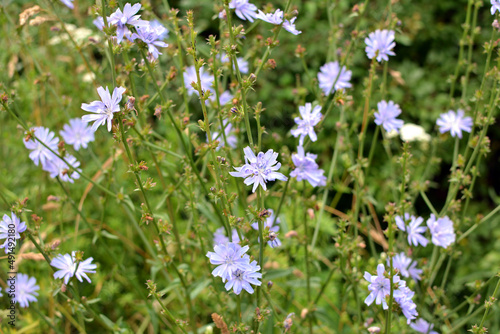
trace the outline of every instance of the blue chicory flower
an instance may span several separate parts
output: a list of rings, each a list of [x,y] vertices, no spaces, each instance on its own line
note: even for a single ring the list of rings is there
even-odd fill
[[[291,134],[295,137],[300,136],[299,141],[299,145],[302,146],[304,138],[307,136],[314,142],[318,139],[314,130],[314,126],[318,124],[321,120],[322,116],[321,112],[321,106],[315,106],[313,109],[311,103],[306,103],[305,106],[299,106],[299,111],[302,118],[296,117],[294,120],[297,125],[298,125],[297,129],[291,130]]]
[[[64,279],[64,284],[68,284],[71,277],[75,276],[81,282],[83,282],[82,278],[84,278],[90,283],[92,282],[86,273],[96,273],[95,269],[97,268],[96,264],[92,264],[93,258],[91,257],[83,261],[77,261],[75,255],[76,251],[73,251],[71,255],[69,254],[60,254],[52,260],[50,264],[54,267],[60,269],[53,274],[55,279]]]
[[[60,132],[61,137],[62,137],[66,144],[72,145],[77,152],[81,147],[83,148],[87,148],[89,142],[91,142],[95,140],[94,132],[91,127],[88,126],[86,122],[83,122],[81,118],[74,118],[69,121],[69,124],[65,124]]]
[[[106,123],[107,121],[107,128],[110,132],[112,127],[113,114],[120,111],[120,107],[119,104],[126,89],[122,87],[115,87],[113,91],[112,97],[107,86],[105,90],[102,86],[97,89],[98,93],[101,98],[101,101],[94,101],[89,104],[83,103],[82,102],[81,109],[95,114],[85,115],[81,119],[86,123],[94,121],[91,130],[96,131],[98,127]]]
[[[111,14],[109,18],[108,23],[112,25],[116,25],[117,27],[116,34],[117,32],[117,43],[121,43],[124,36],[130,34],[130,30],[128,29],[127,25],[138,27],[144,27],[149,25],[149,21],[141,20],[140,15],[136,15],[141,8],[141,4],[134,4],[133,7],[130,3],[126,3],[122,11],[119,7],[115,12]]]
[[[352,86],[350,82],[352,72],[347,70],[345,66],[340,68],[338,61],[327,63],[320,68],[320,72],[318,74],[319,87],[321,88],[325,95],[335,92],[336,90],[349,88]]]
[[[399,129],[404,125],[403,121],[395,118],[401,114],[401,110],[398,104],[396,104],[392,101],[387,102],[383,100],[377,104],[378,111],[374,113],[375,121],[376,125],[382,125],[384,129],[388,132],[393,130],[399,133]]]
[[[423,217],[416,217],[405,212],[404,219],[400,216],[396,216],[395,219],[396,224],[399,229],[408,233],[408,237],[407,238],[410,245],[418,246],[420,243],[424,248],[428,244],[428,240],[422,235],[428,229],[424,226],[420,226],[423,222]]]
[[[237,172],[230,172],[231,176],[245,178],[244,182],[247,186],[253,184],[252,192],[255,192],[259,184],[261,185],[264,190],[267,190],[266,182],[270,181],[278,180],[287,181],[287,177],[277,171],[281,168],[281,163],[277,162],[278,153],[276,153],[271,149],[266,152],[267,153],[259,152],[256,157],[250,147],[247,146],[244,150],[245,156],[245,164],[241,167],[233,167]]]
[[[436,123],[439,127],[440,133],[444,133],[449,131],[452,137],[462,138],[462,131],[468,132],[470,133],[473,123],[472,117],[464,117],[464,110],[459,109],[455,112],[451,110],[446,113],[441,114],[439,118]]]
[[[432,239],[431,239],[433,244],[441,247],[446,248],[450,245],[455,242],[456,237],[454,231],[453,223],[448,216],[443,217],[436,219],[435,215],[433,213],[427,221],[427,225],[431,233]]]
[[[43,167],[46,163],[46,162],[52,160],[55,155],[51,151],[57,152],[58,148],[59,138],[55,137],[55,133],[44,127],[36,127],[32,128],[34,135],[37,139],[32,138],[24,142],[25,147],[31,151],[29,155],[30,159],[34,162],[37,167],[41,163]],[[46,146],[42,145],[42,141]],[[49,146],[50,150],[47,148]]]
[[[290,173],[290,177],[296,177],[298,181],[307,180],[313,187],[326,185],[326,177],[322,174],[324,174],[324,170],[320,169],[318,165],[315,161],[317,155],[309,153],[305,154],[303,146],[298,146],[297,149],[298,153],[292,155],[292,160],[296,168]]]
[[[388,61],[390,56],[394,56],[395,54],[392,50],[395,46],[394,38],[395,32],[391,30],[376,30],[376,31],[369,34],[369,36],[365,40],[366,46],[365,50],[369,59],[377,58],[375,59],[379,62],[383,61],[381,60]]]

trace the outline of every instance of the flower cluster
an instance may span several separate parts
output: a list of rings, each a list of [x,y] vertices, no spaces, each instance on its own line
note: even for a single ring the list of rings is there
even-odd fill
[[[437,218],[432,213],[426,223],[431,235],[431,240],[434,245],[446,248],[454,242],[455,242],[455,235],[453,225],[453,223],[448,216]],[[408,244],[416,246],[421,245],[425,247],[429,240],[422,235],[428,229],[424,226],[419,226],[423,223],[423,218],[419,217],[418,218],[405,212],[404,220],[400,215],[395,217],[396,224],[401,231],[406,231],[408,234]]]
[[[133,7],[130,3],[126,3],[123,9],[123,11],[119,8],[106,19],[109,26],[116,26],[116,36],[113,36],[117,43],[121,43],[124,37],[131,42],[139,40],[146,44],[149,54],[153,59],[157,59],[161,52],[159,52],[158,47],[168,47],[167,43],[163,42],[169,32],[163,25],[156,20],[149,21],[140,19],[140,15],[136,15],[141,8],[141,4],[134,4]],[[103,17],[97,17],[93,22],[96,27],[102,31],[104,27],[104,21]],[[132,27],[136,28],[134,33],[128,28]]]
[[[384,310],[388,310],[387,298],[391,292],[391,285],[390,278],[385,277],[385,268],[383,264],[379,264],[377,267],[377,275],[372,275],[366,271],[364,275],[365,280],[369,282],[368,289],[370,293],[365,300],[366,305],[370,305],[375,301],[377,305],[382,304]],[[416,310],[416,305],[413,301],[414,292],[407,287],[405,281],[401,280],[399,276],[396,274],[392,276],[393,284],[393,295],[394,299],[399,305],[409,324],[418,314]]]
[[[31,134],[27,133],[27,137],[24,141],[25,147],[31,151],[29,155],[37,167],[40,163],[43,170],[50,173],[51,178],[59,177],[61,181],[73,183],[75,179],[79,179],[79,170],[80,162],[74,157],[68,154],[63,159],[57,155],[59,140],[52,131],[43,127],[31,128]],[[79,145],[83,145],[83,138],[76,139],[76,135],[72,135],[70,132],[65,132],[65,137],[67,134],[69,139],[75,139],[73,142],[79,141]],[[71,127],[68,131],[72,131]],[[85,144],[87,145],[88,140]]]
[[[252,192],[255,192],[259,184],[261,185],[264,190],[267,190],[266,182],[273,181],[277,180],[287,181],[287,177],[277,171],[281,168],[281,163],[277,162],[278,153],[276,153],[271,149],[266,152],[267,153],[259,152],[256,157],[251,148],[247,146],[244,150],[245,156],[245,164],[240,167],[233,167],[237,172],[230,172],[231,176],[245,178],[244,183],[247,185],[253,185]]]
[[[249,246],[242,247],[236,243],[231,243],[218,244],[214,246],[214,252],[208,252],[206,255],[209,259],[211,263],[218,266],[211,272],[214,277],[221,277],[223,282],[226,282],[225,287],[227,291],[233,289],[234,294],[239,295],[243,289],[252,294],[254,290],[251,285],[260,286],[262,283],[258,280],[263,277],[260,271],[260,267],[255,260],[250,263],[250,257],[244,253],[248,252]]]

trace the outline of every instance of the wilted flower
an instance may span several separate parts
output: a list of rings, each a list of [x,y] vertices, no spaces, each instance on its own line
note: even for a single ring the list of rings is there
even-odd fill
[[[375,58],[379,63],[383,60],[387,61],[389,60],[388,56],[394,56],[395,54],[392,50],[395,46],[394,38],[395,32],[391,30],[377,30],[374,32],[370,33],[368,37],[365,40],[366,46],[365,50],[369,59]]]
[[[408,244],[416,246],[421,245],[424,247],[427,245],[428,241],[422,234],[428,229],[424,226],[420,226],[423,222],[423,217],[416,217],[405,212],[404,219],[400,216],[396,216],[395,219],[396,224],[401,231],[406,231],[408,234]],[[405,222],[410,221],[407,223]]]
[[[18,273],[15,279],[15,294],[14,301],[18,303],[23,308],[28,307],[30,302],[36,302],[38,294],[36,291],[40,289],[38,285],[36,285],[36,280],[34,277],[30,277],[26,274]]]
[[[87,148],[88,143],[94,141],[94,132],[91,127],[88,126],[86,122],[84,122],[79,118],[74,118],[69,121],[69,124],[65,124],[60,132],[60,136],[61,135],[66,144],[72,145],[77,152],[81,148],[79,147]]]
[[[297,149],[298,153],[292,155],[292,161],[296,167],[290,174],[291,177],[296,177],[298,181],[307,180],[313,187],[326,185],[326,177],[322,174],[324,174],[324,170],[320,169],[318,165],[315,161],[317,155],[309,153],[305,154],[303,146],[298,146]]]
[[[125,35],[130,33],[127,25],[138,27],[144,26],[148,26],[150,22],[143,20],[139,19],[141,15],[134,15],[141,9],[141,4],[134,4],[133,7],[130,3],[126,3],[123,9],[123,12],[118,8],[115,12],[111,14],[107,22],[112,25],[116,25],[117,27],[116,34],[117,32],[117,42],[120,43]]]
[[[436,219],[435,215],[432,213],[430,217],[427,221],[427,225],[431,233],[432,239],[431,239],[433,244],[441,247],[446,248],[454,242],[456,237],[454,232],[453,223],[448,216],[443,217]]]
[[[434,326],[433,324],[429,324],[428,322],[421,318],[414,323],[410,324],[410,327],[420,333],[427,334],[439,334],[438,332],[431,330],[435,327]]]
[[[277,162],[278,153],[276,153],[271,149],[264,153],[260,151],[256,157],[251,148],[247,146],[244,150],[245,156],[245,164],[241,167],[233,167],[237,172],[230,172],[231,176],[245,178],[244,182],[247,186],[253,184],[252,192],[255,192],[259,184],[261,185],[264,190],[267,190],[266,182],[271,181],[275,181],[276,179],[286,181],[288,178],[281,173],[277,172],[281,166],[281,163]]]
[[[266,22],[276,25],[280,25],[283,21],[283,11],[279,9],[275,9],[277,10],[273,13],[269,13],[267,14],[259,10],[258,14],[255,17]]]
[[[38,139],[32,138],[24,142],[25,147],[31,151],[29,155],[30,159],[34,162],[37,167],[41,163],[43,167],[46,162],[51,160],[54,158],[54,154],[47,148],[48,146],[52,151],[57,152],[58,150],[59,137],[55,137],[55,133],[44,127],[35,127],[30,130],[34,130],[34,136]],[[43,142],[47,146],[42,145]]]
[[[80,163],[74,156],[67,154],[64,158],[66,162],[61,159],[62,158],[56,157],[49,161],[43,166],[43,170],[44,170],[50,173],[51,178],[59,177],[60,181],[74,183],[74,179],[79,179],[80,175],[75,170],[81,171],[79,167]],[[73,173],[68,171],[73,168]]]
[[[159,37],[167,31],[162,25],[154,27],[150,25],[145,26],[139,27],[136,28],[137,33],[133,33],[131,37],[132,40],[139,39],[148,45],[148,52],[152,54],[153,58],[157,59],[160,54],[162,54],[156,47],[165,47],[169,46]]]
[[[259,272],[261,268],[255,260],[250,263],[248,254],[242,257],[249,263],[249,268],[246,270],[237,269],[233,272],[231,277],[225,285],[226,290],[228,291],[232,288],[236,295],[239,295],[244,288],[248,293],[253,294],[254,290],[251,285],[261,286],[261,282],[258,280],[262,278],[262,273]]]
[[[248,250],[249,246],[242,247],[236,243],[228,243],[224,244],[219,244],[214,246],[214,252],[209,252],[205,255],[210,259],[211,264],[218,265],[211,273],[215,277],[220,276],[224,282],[227,280],[231,280],[233,273],[237,270],[247,271],[251,269],[248,259],[243,256]]]
[[[283,24],[283,28],[289,32],[295,35],[301,34],[302,31],[298,31],[295,26],[295,23],[294,23],[297,17],[295,17],[290,20],[290,21],[285,19],[284,23]]]
[[[345,66],[340,68],[338,61],[327,63],[321,67],[318,76],[319,86],[326,95],[335,92],[336,90],[348,88],[352,86],[349,82],[351,78],[352,72],[347,70]]]
[[[0,240],[6,239],[4,243],[0,247],[1,248],[5,248],[5,252],[6,254],[10,252],[9,245],[9,241],[12,242],[12,238],[15,246],[16,240],[21,238],[20,233],[24,232],[27,227],[25,222],[21,222],[20,220],[14,212],[11,212],[11,218],[5,213],[0,223]],[[10,234],[9,230],[12,230],[13,228],[14,232]],[[9,226],[13,224],[15,227]]]
[[[194,94],[198,95],[198,90],[192,87],[191,82],[198,83],[197,75],[195,66],[190,66],[186,68],[184,74],[183,72],[184,83],[187,90],[188,95]],[[199,68],[200,74],[201,88],[203,92],[207,91],[213,85],[214,77],[207,72],[204,72],[203,67]]]
[[[68,284],[71,277],[75,276],[81,282],[83,282],[82,277],[86,279],[90,284],[91,282],[90,278],[87,275],[87,273],[95,273],[96,265],[91,263],[94,259],[91,257],[81,262],[77,261],[75,256],[76,252],[74,250],[71,255],[69,254],[60,254],[52,260],[50,264],[54,267],[61,270],[56,271],[53,275],[55,279],[64,279],[64,284]]]
[[[256,17],[257,13],[256,14],[257,7],[253,4],[249,3],[248,0],[232,0],[229,4],[229,8],[234,9],[236,14],[239,18],[243,20],[247,20],[251,22],[254,22],[254,18]]]
[[[81,109],[95,114],[85,115],[82,118],[83,121],[88,123],[94,121],[92,128],[93,131],[96,131],[99,126],[105,124],[107,120],[107,128],[110,132],[112,127],[113,114],[121,110],[119,104],[126,89],[122,87],[116,87],[115,86],[112,97],[107,86],[105,90],[101,85],[97,90],[100,97],[102,101],[94,101],[89,104],[83,103],[82,102]]]
[[[473,121],[471,117],[464,117],[464,111],[458,108],[457,113],[451,110],[446,113],[441,114],[439,118],[436,123],[439,127],[440,133],[442,133],[450,131],[451,136],[454,137],[462,138],[462,131],[470,132],[473,124]]]
[[[298,125],[298,129],[291,130],[291,134],[295,137],[300,136],[299,141],[299,145],[302,147],[304,138],[308,135],[313,143],[318,139],[314,130],[314,126],[320,122],[322,116],[321,112],[321,106],[316,106],[312,109],[312,103],[306,103],[305,106],[299,106],[299,111],[302,118],[296,117],[294,121]]]
[[[387,102],[383,100],[377,104],[378,111],[374,113],[375,119],[375,123],[378,125],[382,125],[384,129],[388,132],[394,130],[398,132],[401,127],[403,126],[404,122],[396,118],[398,116],[401,114],[401,110],[398,104],[396,104],[392,101]]]

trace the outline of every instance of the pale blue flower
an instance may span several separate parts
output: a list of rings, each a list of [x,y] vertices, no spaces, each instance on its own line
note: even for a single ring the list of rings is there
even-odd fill
[[[52,160],[55,155],[46,147],[49,147],[53,152],[58,152],[58,148],[59,138],[55,137],[55,133],[44,127],[35,127],[30,130],[34,130],[34,136],[38,139],[32,138],[24,142],[25,147],[31,151],[29,155],[30,159],[34,162],[37,167],[41,163],[43,167],[46,162]],[[46,146],[42,145],[43,142]]]
[[[91,127],[87,125],[87,123],[82,121],[82,119],[78,118],[74,118],[69,121],[69,124],[65,124],[60,132],[60,134],[66,144],[72,145],[77,152],[81,148],[87,148],[89,142],[91,142],[95,140],[94,132]]]
[[[405,231],[409,234],[407,238],[410,245],[418,246],[420,243],[424,248],[428,244],[428,240],[422,235],[428,229],[424,226],[420,226],[423,222],[423,217],[416,217],[405,212],[404,219],[400,216],[396,216],[395,219],[396,224],[401,231]]]
[[[395,54],[392,50],[395,46],[394,38],[395,32],[391,30],[377,30],[374,32],[370,33],[368,37],[365,40],[366,46],[365,50],[369,59],[375,58],[379,63],[383,60],[387,61],[389,60],[388,56],[394,56]]]
[[[247,146],[244,150],[245,156],[245,164],[241,167],[233,167],[237,172],[230,172],[231,176],[245,178],[244,182],[247,186],[253,184],[252,192],[255,192],[259,184],[261,185],[264,190],[267,190],[266,182],[271,181],[275,181],[276,179],[286,181],[288,178],[281,173],[277,172],[281,166],[281,163],[277,162],[278,153],[276,153],[271,149],[264,153],[260,151],[256,157],[251,148]]]
[[[433,324],[429,324],[428,322],[421,318],[414,323],[410,324],[410,327],[420,333],[427,334],[439,334],[438,332],[431,330],[435,327],[434,326]]]
[[[500,0],[491,0],[490,2],[492,6],[491,7],[491,15],[494,15],[496,11],[497,12],[500,12]]]
[[[306,103],[305,106],[299,106],[299,111],[302,118],[296,117],[294,120],[297,125],[298,125],[297,129],[291,130],[291,134],[295,137],[300,136],[299,141],[299,145],[302,146],[305,137],[308,136],[314,142],[318,139],[314,130],[314,126],[318,124],[321,120],[322,116],[321,112],[321,106],[315,106],[313,110],[311,103]]]
[[[284,23],[283,24],[283,28],[294,35],[298,35],[301,34],[302,31],[298,31],[295,26],[295,23],[294,23],[297,17],[295,17],[290,20],[290,21],[285,19]]]
[[[322,174],[324,174],[324,170],[320,169],[318,165],[315,161],[317,155],[309,153],[305,154],[303,146],[298,146],[297,149],[298,153],[292,155],[292,160],[296,168],[290,173],[290,177],[294,177],[297,178],[297,181],[307,180],[313,187],[326,185],[326,177]]]
[[[369,282],[368,289],[370,293],[367,297],[364,302],[369,306],[375,301],[377,305],[382,304],[384,310],[388,310],[388,306],[386,296],[390,295],[390,279],[384,276],[385,268],[383,264],[378,264],[377,269],[377,275],[372,275],[365,271],[364,276],[365,280]],[[399,275],[393,275],[393,284],[397,284],[400,286],[405,286],[405,281],[400,281]],[[399,295],[399,293],[393,290],[393,296],[395,297]]]
[[[20,218],[12,211],[10,217],[5,213],[0,223],[0,240],[5,239],[5,241],[0,247],[0,248],[4,248],[6,254],[9,253],[13,246],[15,247],[16,243],[16,240],[21,238],[20,233],[23,233],[27,227],[25,222],[21,222]],[[14,245],[10,245],[10,248],[8,243],[13,241],[8,239],[14,238],[13,243]],[[13,228],[14,232],[10,231]],[[12,224],[14,227],[12,228]]]
[[[74,8],[73,0],[60,0],[61,2],[69,8],[71,9],[75,9]]]
[[[231,123],[226,119],[224,120],[223,121],[224,131],[228,145],[232,148],[236,148],[237,146],[237,138],[235,134],[233,132],[233,128]],[[214,131],[210,134],[212,135],[212,140],[217,140],[219,143],[216,149],[217,151],[225,145],[223,136],[222,136],[220,132],[216,131]],[[207,140],[208,142],[208,137]]]
[[[415,293],[410,289],[406,286],[400,286],[397,291],[393,291],[394,299],[399,305],[404,315],[407,319],[407,325],[419,315],[416,309],[416,305],[412,299]]]
[[[239,71],[244,74],[248,73],[249,69],[249,65],[248,61],[243,58],[239,57],[236,58],[236,59]],[[223,64],[228,63],[230,63],[231,59],[230,58],[225,52],[221,53],[221,61]],[[235,69],[235,67],[233,64],[233,69]]]
[[[82,118],[83,121],[88,123],[94,121],[92,128],[93,131],[96,131],[99,126],[105,124],[107,121],[107,128],[110,132],[112,127],[113,114],[120,111],[120,107],[119,104],[126,89],[122,87],[116,87],[115,86],[112,97],[107,86],[105,90],[101,85],[97,90],[100,97],[102,101],[94,101],[89,104],[83,103],[82,102],[81,109],[95,114],[85,115]]]
[[[116,25],[117,27],[116,34],[117,32],[117,42],[120,43],[125,35],[131,33],[127,26],[128,25],[137,27],[144,26],[148,26],[150,22],[140,19],[140,15],[134,15],[141,9],[141,4],[134,4],[133,7],[130,3],[126,3],[123,9],[123,12],[118,8],[115,12],[110,15],[108,22],[112,25]]]
[[[464,117],[464,111],[458,108],[457,113],[451,110],[446,113],[441,114],[439,118],[436,123],[439,127],[440,133],[444,133],[450,131],[451,136],[454,137],[462,138],[462,131],[469,132],[470,134],[473,123],[472,117]]]
[[[401,114],[401,110],[398,104],[396,104],[392,101],[387,102],[383,100],[377,104],[378,111],[374,113],[375,121],[376,125],[382,125],[387,132],[391,132],[393,130],[399,133],[399,129],[404,125],[403,121],[395,118]]]
[[[279,9],[275,9],[277,10],[274,13],[270,13],[266,14],[260,10],[256,16],[256,18],[275,25],[280,25],[283,21],[283,11]]]
[[[75,255],[76,251],[73,251],[71,255],[69,254],[60,254],[52,260],[50,264],[54,267],[60,269],[53,274],[55,279],[64,279],[64,284],[68,284],[71,277],[75,276],[81,282],[83,282],[82,278],[84,278],[90,283],[92,282],[86,273],[96,273],[95,269],[97,268],[96,264],[92,264],[93,258],[91,257],[81,262],[77,261]]]
[[[34,277],[30,277],[26,274],[18,273],[15,279],[15,294],[14,301],[18,303],[23,308],[28,307],[30,302],[36,302],[38,294],[36,291],[40,289],[38,285],[36,285],[36,280]]]
[[[318,74],[319,87],[321,88],[325,95],[335,92],[336,90],[349,88],[353,85],[349,82],[351,79],[352,72],[347,70],[345,66],[340,68],[338,61],[327,63],[320,68],[320,72]]]
[[[275,248],[281,246],[281,241],[277,237],[277,233],[280,229],[280,226],[276,225],[273,225],[274,223],[279,224],[281,222],[279,217],[277,217],[275,222],[275,217],[274,212],[272,209],[268,209],[269,213],[270,213],[269,217],[266,218],[266,220],[263,225],[263,229],[268,228],[270,238],[267,243],[271,248]],[[253,229],[258,231],[259,230],[259,226],[258,222],[256,222],[251,225]],[[260,238],[258,240],[260,243]]]
[[[97,18],[93,20],[93,24],[101,31],[103,31],[104,25],[104,21],[102,16],[98,16]],[[109,23],[109,17],[108,19],[108,25]]]
[[[251,22],[254,22],[254,18],[258,15],[257,14],[256,12],[257,8],[254,4],[250,4],[248,0],[232,0],[229,4],[229,8],[234,9],[236,14],[239,18],[243,20],[247,20]]]
[[[393,267],[398,270],[403,277],[411,277],[418,282],[421,278],[420,276],[423,270],[416,268],[417,262],[406,256],[404,252],[395,255],[393,259]],[[387,259],[387,264],[390,265],[390,261],[391,260]]]
[[[149,26],[150,26],[155,29],[158,35],[158,40],[165,40],[168,36],[169,31],[168,29],[164,27],[162,23],[155,19],[150,21],[149,22]]]
[[[455,242],[456,237],[454,231],[453,223],[448,216],[443,217],[436,219],[435,215],[433,213],[427,221],[427,225],[431,233],[432,239],[431,239],[433,244],[441,247],[446,248],[450,245]]]
[[[254,290],[251,285],[261,286],[261,282],[258,280],[262,278],[262,273],[259,272],[261,268],[255,260],[250,263],[250,259],[248,255],[244,255],[244,259],[249,263],[249,268],[246,270],[237,269],[233,272],[231,277],[225,285],[226,290],[229,291],[231,288],[235,294],[239,295],[244,288],[248,293],[253,294]]]
[[[251,269],[248,259],[243,256],[249,250],[249,246],[242,247],[236,243],[231,243],[219,244],[214,246],[214,252],[207,252],[206,256],[210,259],[210,263],[218,266],[211,272],[214,277],[220,276],[224,282],[227,280],[231,280],[233,274],[237,269],[244,271]]]
[[[156,47],[161,47],[163,48],[168,46],[168,44],[162,41],[160,37],[163,34],[167,31],[162,25],[154,27],[150,25],[139,27],[136,28],[137,33],[133,33],[131,37],[132,41],[133,40],[139,39],[148,45],[148,51],[156,60],[161,53]]]
[[[198,95],[198,90],[192,87],[193,82],[197,84],[198,82],[195,66],[190,66],[186,68],[183,74],[184,82],[187,92],[190,96],[194,94]],[[207,91],[212,87],[214,80],[214,76],[204,71],[202,66],[199,70],[200,74],[201,88],[203,92]]]
[[[53,178],[59,177],[60,181],[74,183],[74,180],[79,179],[80,175],[76,170],[81,171],[79,167],[80,163],[74,156],[67,154],[64,158],[66,162],[56,156],[53,160],[49,161],[43,166],[43,170],[44,170],[50,173],[50,177]],[[70,169],[74,169],[72,173],[69,172]]]
[[[221,227],[217,229],[216,230],[213,234],[213,244],[216,245],[228,243],[229,241],[228,237],[225,235],[225,231],[224,227]]]

